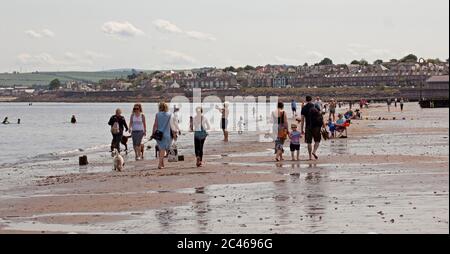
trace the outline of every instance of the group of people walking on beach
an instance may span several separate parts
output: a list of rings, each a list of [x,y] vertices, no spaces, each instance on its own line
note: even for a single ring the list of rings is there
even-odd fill
[[[325,126],[322,113],[322,102],[319,97],[314,103],[311,96],[306,96],[306,104],[303,104],[301,111],[301,117],[297,118],[297,103],[292,100],[291,105],[294,119],[300,124],[300,130],[297,124],[294,123],[290,125],[291,131],[289,131],[288,118],[284,108],[284,103],[280,102],[278,103],[277,108],[272,114],[273,124],[273,130],[275,141],[275,161],[283,161],[284,145],[286,140],[290,138],[290,150],[292,154],[292,160],[299,160],[300,144],[301,137],[304,136],[308,149],[309,159],[313,161],[313,158],[318,159],[317,153],[322,137],[321,129],[326,127]]]
[[[124,137],[124,132],[130,132],[136,160],[143,160],[144,156],[144,147],[143,140],[147,135],[147,123],[146,118],[143,112],[143,108],[141,104],[135,104],[133,108],[133,112],[130,117],[129,126],[122,114],[122,109],[117,109],[115,115],[111,116],[108,125],[111,126],[112,139],[111,150],[117,149],[120,153],[120,146]],[[168,153],[181,133],[177,112],[180,111],[176,107],[173,114],[169,112],[169,105],[163,102],[158,104],[158,112],[155,116],[154,122],[150,138],[155,140],[157,144],[156,149],[159,160],[158,168],[162,170],[165,166],[165,159],[168,155]],[[210,128],[210,124],[207,118],[203,116],[203,108],[197,107],[195,116],[190,118],[194,135],[194,145],[197,162],[196,163],[197,167],[203,166],[203,148]],[[224,117],[222,120],[222,126],[224,130],[225,140],[228,141],[228,134],[226,130],[227,121],[226,117],[229,113],[227,105],[224,108],[220,109]]]
[[[290,142],[289,148],[291,152],[293,161],[299,161],[300,145],[300,141],[303,137],[307,147],[309,160],[319,159],[317,152],[323,139],[336,138],[347,138],[347,128],[350,127],[351,120],[362,119],[362,108],[368,106],[367,100],[361,99],[360,103],[360,109],[352,110],[353,102],[348,102],[349,109],[343,114],[341,113],[337,114],[337,108],[343,106],[343,102],[338,102],[333,98],[327,103],[323,102],[320,97],[316,97],[314,101],[311,96],[306,96],[306,101],[301,103],[301,108],[300,115],[297,115],[298,107],[296,100],[291,100],[291,107],[293,118],[293,122],[289,127],[287,114],[284,109],[284,104],[280,102],[277,106],[277,110],[272,113],[272,119],[275,144],[275,160],[280,161],[284,160],[283,156],[284,152],[284,144],[289,138]],[[328,122],[324,119],[328,115]]]

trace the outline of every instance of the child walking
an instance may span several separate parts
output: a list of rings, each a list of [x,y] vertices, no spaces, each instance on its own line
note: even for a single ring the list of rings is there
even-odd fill
[[[292,161],[296,161],[295,160],[299,161],[300,146],[301,132],[300,133],[297,129],[297,125],[296,124],[292,124],[291,127],[292,130],[289,135],[290,141],[290,148],[292,156]],[[296,155],[295,157],[295,153],[296,151]]]

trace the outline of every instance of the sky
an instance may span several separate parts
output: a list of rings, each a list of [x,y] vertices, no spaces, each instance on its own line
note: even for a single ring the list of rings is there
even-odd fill
[[[216,67],[275,64],[285,64],[302,65],[306,62],[313,64],[327,56],[337,63],[348,63],[354,60],[366,59],[371,62],[378,59],[400,58],[412,52],[420,57],[447,59],[449,55],[449,0],[443,0],[220,0],[36,0],[0,0],[0,72],[61,71],[96,71],[125,68],[133,68],[150,70],[163,69],[181,69],[201,67]]]

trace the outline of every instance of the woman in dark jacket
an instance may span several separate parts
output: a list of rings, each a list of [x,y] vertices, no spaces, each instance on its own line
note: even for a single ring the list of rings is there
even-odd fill
[[[116,149],[120,152],[120,144],[123,134],[124,128],[128,133],[128,127],[125,119],[122,115],[122,113],[121,109],[116,109],[116,114],[111,117],[108,123],[111,127],[111,132],[113,137],[111,145],[111,151],[115,151],[113,150]]]

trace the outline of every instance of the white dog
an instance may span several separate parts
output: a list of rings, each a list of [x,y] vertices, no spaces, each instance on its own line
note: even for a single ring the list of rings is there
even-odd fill
[[[114,166],[113,171],[119,171],[119,172],[123,171],[125,163],[123,158],[120,154],[117,149],[114,149],[113,154],[113,164]]]

